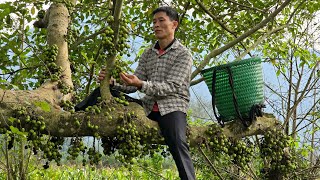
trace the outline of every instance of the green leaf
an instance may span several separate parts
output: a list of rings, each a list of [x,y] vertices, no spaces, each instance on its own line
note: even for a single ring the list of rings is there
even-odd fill
[[[7,14],[4,14],[1,10],[0,12],[0,19],[4,19],[4,16],[5,18]]]
[[[34,15],[35,13],[35,9],[34,5],[31,9],[31,14]]]
[[[7,15],[6,18],[6,22],[9,26],[10,25],[12,21],[10,15]]]
[[[12,89],[17,90],[19,89],[19,87],[13,84],[8,84],[8,89]]]
[[[19,131],[19,129],[15,127],[11,126],[10,125],[10,130],[15,134],[17,134]]]
[[[50,104],[44,101],[38,101],[33,103],[38,107],[40,107],[43,111],[48,112],[52,111],[51,110]]]
[[[301,155],[305,157],[309,156],[308,155],[308,150],[307,149],[303,149],[301,152]]]
[[[4,9],[8,7],[9,7],[11,6],[7,3],[3,3],[5,4],[0,4],[0,9]]]
[[[13,126],[10,126],[10,129],[12,133],[23,136],[23,137],[27,137],[27,133],[26,132],[22,132],[17,128]]]
[[[81,51],[81,55],[87,60],[85,61],[89,61],[89,60],[85,52]]]
[[[9,121],[12,123],[17,119],[13,117],[9,117],[8,120]]]

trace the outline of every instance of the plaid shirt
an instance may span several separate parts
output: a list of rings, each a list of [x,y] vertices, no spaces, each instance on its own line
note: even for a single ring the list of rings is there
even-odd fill
[[[147,115],[151,113],[154,104],[157,102],[161,116],[175,111],[181,111],[185,113],[188,109],[190,96],[189,92],[192,64],[192,56],[188,49],[177,40],[175,40],[172,45],[168,47],[162,55],[159,55],[159,51],[157,50],[155,45],[145,50],[141,57],[137,68],[134,73],[142,82],[142,87],[140,91],[146,95],[142,99],[144,109]],[[138,90],[133,86],[126,86],[115,83],[113,88],[126,93],[132,93]]]

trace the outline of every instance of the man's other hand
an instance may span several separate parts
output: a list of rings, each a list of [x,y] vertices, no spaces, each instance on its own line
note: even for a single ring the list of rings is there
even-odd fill
[[[142,82],[137,76],[124,73],[120,73],[120,77],[121,79],[126,85],[138,87],[136,88],[141,89],[142,85]]]

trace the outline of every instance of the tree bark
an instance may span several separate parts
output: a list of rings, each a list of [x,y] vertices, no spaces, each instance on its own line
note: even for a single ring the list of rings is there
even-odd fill
[[[72,88],[73,86],[71,75],[70,63],[68,59],[68,45],[65,38],[67,35],[69,23],[69,14],[68,10],[65,5],[61,3],[57,4],[53,3],[50,7],[48,12],[46,12],[50,14],[48,16],[47,37],[47,41],[48,45],[54,45],[54,44],[58,46],[58,54],[56,58],[56,64],[62,68],[62,73],[60,77],[63,82],[67,85]]]
[[[101,136],[108,137],[112,137],[116,135],[116,130],[117,126],[121,126],[126,120],[126,114],[129,112],[135,112],[135,116],[131,120],[137,127],[138,132],[150,132],[155,128],[159,129],[157,123],[147,118],[141,106],[135,103],[130,103],[129,106],[124,106],[120,104],[112,104],[114,110],[110,112],[108,116],[104,114],[110,106],[106,106],[99,114],[93,114],[89,112],[80,111],[75,113],[64,111],[60,108],[56,102],[57,97],[53,95],[57,92],[53,89],[42,91],[38,90],[32,91],[8,91],[0,90],[0,95],[1,99],[0,104],[0,127],[4,127],[8,128],[9,124],[8,119],[13,116],[13,110],[19,107],[27,107],[27,109],[32,109],[32,112],[42,116],[46,125],[46,128],[44,132],[53,136],[63,137],[86,136],[93,136],[96,132]],[[238,138],[260,134],[264,134],[267,129],[276,127],[280,123],[271,115],[265,115],[256,119],[249,128],[245,128],[241,123],[240,120],[235,120],[225,125],[223,132],[227,137]],[[204,126],[190,126],[189,129],[190,134],[189,138],[191,146],[197,146],[206,136],[205,131],[209,128]],[[33,104],[37,102],[47,102],[50,106],[50,111],[45,111]],[[92,125],[96,125],[100,128],[94,131],[88,127],[87,122],[89,119]],[[75,119],[78,119],[80,123],[80,127],[77,128],[74,123]]]

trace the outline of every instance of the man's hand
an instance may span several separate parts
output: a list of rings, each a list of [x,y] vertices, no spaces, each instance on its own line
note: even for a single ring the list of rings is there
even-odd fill
[[[101,69],[98,75],[98,79],[97,77],[99,83],[100,81],[101,83],[102,79],[103,81],[106,75],[105,69]]]
[[[136,88],[141,89],[142,87],[142,82],[138,77],[134,75],[130,75],[125,73],[120,73],[120,77],[121,79],[126,85],[138,87]]]
[[[105,79],[106,73],[105,68],[102,68],[101,71],[100,71],[97,79],[98,81],[99,82],[103,81]],[[111,77],[109,83],[111,84],[109,85],[114,85],[114,79],[115,78]]]

